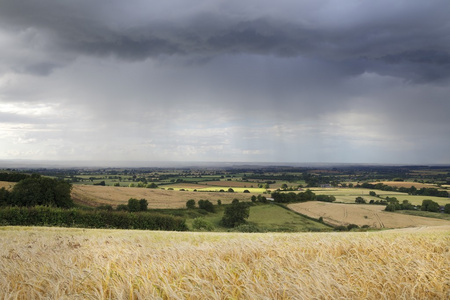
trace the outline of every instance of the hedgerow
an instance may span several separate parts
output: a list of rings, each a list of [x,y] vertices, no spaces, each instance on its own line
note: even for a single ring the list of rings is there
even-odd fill
[[[4,207],[0,208],[0,225],[42,226],[80,227],[95,228],[139,229],[156,230],[185,231],[188,229],[183,218],[156,213],[140,212],[133,213],[118,211],[95,210],[90,211],[77,209],[64,209],[40,206],[34,207]]]

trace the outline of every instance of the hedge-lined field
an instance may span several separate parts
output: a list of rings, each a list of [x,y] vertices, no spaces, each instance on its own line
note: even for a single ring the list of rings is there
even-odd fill
[[[177,217],[155,213],[141,212],[134,213],[97,210],[90,211],[75,209],[64,209],[39,206],[35,207],[0,207],[0,225],[49,226],[79,227],[96,228],[140,229],[155,230],[173,230],[182,231],[187,229],[184,219]]]
[[[412,229],[394,232],[342,233],[267,233],[263,234],[162,232],[59,228],[26,228],[0,227],[0,297],[7,299],[245,299],[448,299],[450,288],[450,267],[449,260],[450,226],[438,231],[430,228],[424,230]]]

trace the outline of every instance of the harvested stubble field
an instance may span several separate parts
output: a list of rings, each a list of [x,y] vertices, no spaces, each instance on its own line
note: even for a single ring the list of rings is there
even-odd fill
[[[0,231],[0,296],[4,299],[250,299],[448,299],[450,288],[450,226],[438,231],[431,229],[390,232],[352,233],[297,233],[293,234],[195,233],[70,229],[54,228],[24,228],[2,227]]]
[[[0,189],[4,187],[4,188],[8,190],[12,189],[12,187],[16,184],[13,182],[0,181]]]
[[[450,225],[449,221],[438,219],[423,217],[407,215],[384,211],[385,205],[353,204],[330,203],[314,201],[299,203],[287,205],[290,209],[313,218],[318,218],[322,217],[325,223],[333,225],[344,225],[355,224],[359,226],[368,225],[374,228],[400,228],[424,226],[429,226]]]
[[[236,193],[200,192],[196,192],[155,189],[124,187],[98,186],[82,185],[74,185],[72,191],[71,195],[75,202],[81,204],[89,206],[108,205],[116,206],[120,204],[126,204],[130,198],[145,199],[148,201],[148,208],[152,209],[163,208],[182,208],[186,207],[186,201],[190,199],[198,200],[207,199],[214,203],[220,199],[223,204],[231,203],[234,198],[244,201],[250,201],[251,194]]]

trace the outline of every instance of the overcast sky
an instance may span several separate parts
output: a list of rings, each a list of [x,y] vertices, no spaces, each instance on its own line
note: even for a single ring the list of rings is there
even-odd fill
[[[233,1],[192,0],[188,1],[106,0],[102,1],[82,0],[61,1],[49,0],[0,0],[0,159],[118,161],[324,162],[334,163],[450,164],[450,0],[389,0],[367,1],[359,0],[271,1],[259,0]]]

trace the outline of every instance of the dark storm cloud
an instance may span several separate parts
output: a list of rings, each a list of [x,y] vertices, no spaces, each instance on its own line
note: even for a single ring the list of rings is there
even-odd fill
[[[19,32],[32,27],[47,37],[42,49],[69,53],[65,59],[82,55],[104,56],[111,55],[127,60],[136,61],[170,55],[196,57],[197,61],[220,55],[232,54],[271,55],[283,57],[293,57],[298,56],[345,64],[341,74],[350,76],[356,72],[375,72],[421,82],[432,81],[449,77],[450,21],[450,2],[445,0],[427,1],[379,1],[362,5],[357,1],[280,1],[275,5],[279,8],[272,10],[274,3],[266,1],[249,1],[247,5],[237,1],[190,1],[189,5],[179,1],[169,1],[162,4],[146,1],[49,1],[1,0],[0,5],[0,23],[5,31]],[[24,69],[37,74],[47,74],[62,63],[37,62],[29,63]]]

